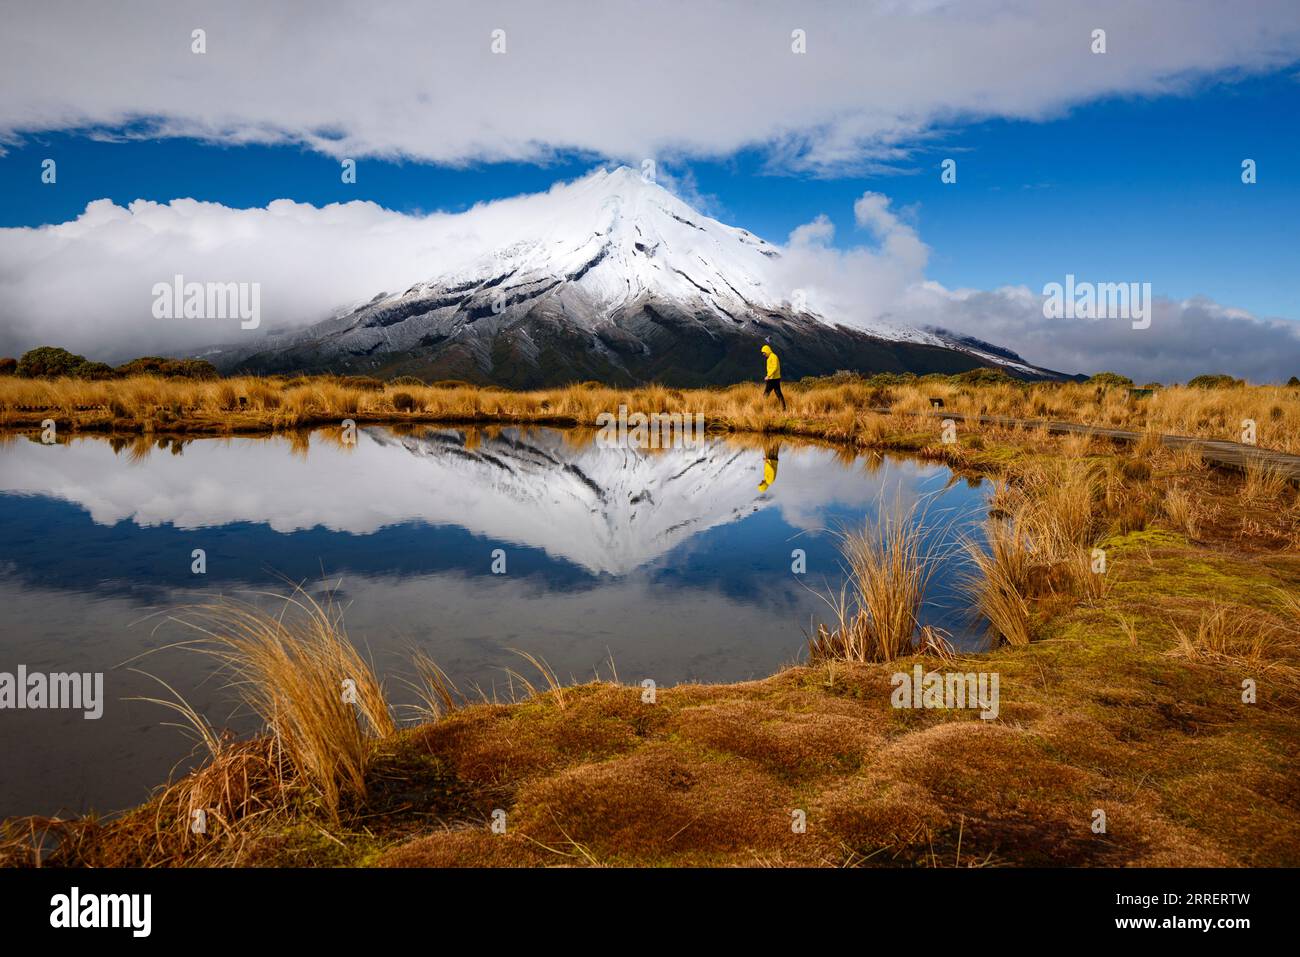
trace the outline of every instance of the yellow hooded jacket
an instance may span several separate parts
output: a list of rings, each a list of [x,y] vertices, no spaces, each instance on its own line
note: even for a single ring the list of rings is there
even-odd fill
[[[781,375],[779,358],[777,356],[769,345],[763,345],[761,352],[767,357],[765,380],[781,379]]]

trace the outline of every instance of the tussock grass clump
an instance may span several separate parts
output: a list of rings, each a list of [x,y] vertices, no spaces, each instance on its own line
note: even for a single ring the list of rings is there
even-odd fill
[[[0,826],[0,866],[41,866],[49,862],[61,867],[219,866],[239,863],[239,848],[249,835],[287,824],[295,814],[294,798],[300,788],[277,740],[268,736],[240,741],[226,733],[218,734],[182,700],[143,699],[161,704],[182,716],[188,729],[199,737],[208,754],[202,766],[157,790],[150,802],[113,821],[94,816],[66,819],[37,816],[11,819]]]
[[[978,550],[968,543],[967,552],[979,571],[995,570],[1003,589],[1015,586],[1032,598],[1055,592],[1095,600],[1104,594],[1105,576],[1095,570],[1094,550],[1104,536],[1106,503],[1120,508],[1128,499],[1121,484],[1093,463],[1049,460],[1026,464],[994,492],[995,515],[985,532],[991,552],[988,556],[991,567],[974,554]]]
[[[827,599],[835,617],[833,628],[820,623],[808,646],[812,661],[886,662],[920,651],[948,653],[948,642],[936,629],[920,624],[920,614],[937,557],[926,543],[924,513],[915,508],[883,511],[861,531],[845,532],[841,537],[841,553],[846,565],[846,582],[837,595]]]
[[[1203,472],[1208,466],[1204,458],[1203,451],[1198,447],[1189,445],[1173,450],[1167,450],[1167,458],[1174,471],[1184,473],[1194,473]]]
[[[973,599],[974,609],[987,621],[991,643],[1004,642],[1016,647],[1028,645],[1031,639],[1031,614],[1027,596],[1034,557],[1028,538],[1017,518],[994,518],[986,522],[986,545],[972,539],[965,540],[965,548],[974,570],[965,577],[965,584]]]
[[[1023,521],[1034,542],[1035,549],[1049,560],[1060,561],[1069,559],[1077,548],[1085,546],[1091,547],[1095,539],[1095,526],[1100,484],[1094,467],[1068,462],[1049,462],[1027,467],[1018,476],[1021,493],[1020,509]]]
[[[1244,468],[1241,495],[1245,502],[1255,504],[1280,501],[1289,486],[1289,478],[1276,465],[1253,458],[1248,460]]]
[[[1166,516],[1174,527],[1192,540],[1197,536],[1199,529],[1198,521],[1199,507],[1196,499],[1181,486],[1175,484],[1166,490],[1163,501],[1163,508]]]
[[[464,700],[456,685],[446,673],[427,653],[417,650],[411,655],[416,674],[416,681],[410,683],[415,690],[419,700],[414,709],[418,717],[427,721],[435,721],[453,712],[463,705]]]
[[[1032,639],[1035,602],[1044,599],[1099,601],[1106,595],[1108,581],[1104,551],[1098,548],[1116,522],[1114,514],[1129,508],[1136,513],[1135,523],[1145,524],[1149,503],[1131,490],[1131,483],[1144,481],[1140,465],[1113,459],[1106,467],[1087,461],[1050,459],[1029,461],[995,484],[982,542],[971,537],[962,542],[971,568],[964,581],[976,613],[986,621],[992,644],[1027,645]]]
[[[537,670],[546,688],[544,693],[521,672],[510,668],[505,669],[512,682],[512,700],[513,698],[513,682],[518,681],[528,697],[533,698],[548,696],[552,698],[559,709],[564,710],[567,704],[564,685],[552,668],[541,658],[528,652],[516,649],[514,653],[520,656]]]
[[[1294,646],[1294,635],[1275,619],[1257,610],[1238,608],[1215,602],[1202,612],[1195,626],[1189,629],[1175,624],[1176,652],[1187,659],[1207,661],[1239,661],[1254,664],[1277,660],[1284,657],[1288,646]]]
[[[1064,437],[1061,441],[1061,452],[1068,459],[1082,459],[1094,452],[1098,446],[1095,438],[1083,433],[1072,433]]]
[[[339,611],[330,604],[324,605],[300,591],[288,599],[283,613],[273,616],[253,605],[227,600],[192,608],[178,615],[178,620],[204,635],[185,646],[218,659],[231,675],[231,684],[246,706],[264,721],[279,758],[287,764],[291,778],[313,790],[328,813],[336,817],[343,795],[365,798],[367,769],[373,740],[397,731],[378,677],[347,638]],[[200,731],[210,743],[211,731]],[[196,715],[190,722],[203,728]]]

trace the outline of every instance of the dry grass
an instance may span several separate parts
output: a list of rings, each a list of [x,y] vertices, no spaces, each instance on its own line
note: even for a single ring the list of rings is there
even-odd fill
[[[394,734],[396,728],[379,679],[346,636],[339,610],[329,604],[322,605],[306,593],[296,592],[277,616],[252,605],[226,600],[185,610],[176,619],[204,636],[185,647],[216,657],[230,673],[231,683],[244,704],[264,722],[277,753],[288,766],[289,777],[313,790],[330,816],[337,817],[341,799],[347,795],[365,798],[366,774],[374,739]],[[191,723],[201,728],[206,725],[191,712]],[[199,731],[207,740],[212,732]]]
[[[419,700],[414,709],[416,716],[423,721],[435,721],[451,713],[463,704],[463,699],[455,683],[437,663],[423,651],[417,650],[411,656],[417,679],[409,683],[414,689]]]
[[[1134,446],[1134,454],[1141,459],[1149,458],[1162,448],[1161,434],[1155,423],[1149,420],[1144,423],[1141,436]]]
[[[1164,453],[1173,472],[1180,473],[1195,473],[1203,471],[1208,467],[1201,449],[1190,445],[1175,449],[1165,448]]]
[[[1009,483],[998,491],[995,501],[997,518],[990,524],[988,535],[993,552],[988,557],[998,569],[1001,590],[1018,583],[1018,589],[1036,594],[1059,593],[1095,600],[1103,596],[1107,581],[1096,551],[1111,522],[1110,515],[1120,513],[1132,502],[1131,480],[1126,480],[1119,468],[1107,471],[1090,462],[1048,459],[1029,462],[1013,470]],[[1008,519],[1014,530],[1003,528]],[[1015,611],[1014,601],[1007,610]]]
[[[528,698],[551,696],[560,710],[564,710],[566,703],[564,686],[552,668],[541,658],[528,652],[517,649],[513,651],[530,664],[540,675],[546,690],[541,692],[536,685],[522,673],[514,669],[506,669],[512,683],[512,700],[514,696],[513,682],[518,682]]]
[[[586,384],[524,392],[452,384],[363,386],[338,377],[240,377],[210,382],[146,377],[99,382],[67,379],[33,380],[0,377],[0,426],[35,425],[47,414],[70,427],[154,431],[173,429],[216,431],[284,429],[356,418],[363,420],[564,422],[592,426],[598,415],[626,404],[632,410],[703,413],[711,424],[761,431],[789,429],[793,423],[816,423],[822,435],[846,441],[859,430],[876,428],[866,410],[884,405],[900,412],[930,412],[929,397],[944,398],[945,412],[1074,422],[1146,433],[1143,448],[1156,449],[1156,432],[1237,441],[1243,418],[1257,421],[1259,446],[1300,454],[1300,389],[1277,386],[1249,386],[1212,390],[1170,386],[1147,399],[1130,400],[1126,391],[1078,383],[1013,383],[970,385],[946,380],[921,380],[883,388],[868,381],[791,383],[787,387],[788,412],[765,403],[757,383],[687,391],[653,386],[626,389]],[[1087,454],[1088,442],[1076,439],[1078,454]]]
[[[1285,613],[1285,619],[1290,630],[1300,636],[1300,590],[1287,591],[1278,589],[1276,594]]]
[[[1190,539],[1196,538],[1198,534],[1198,520],[1199,506],[1196,498],[1179,485],[1173,485],[1166,490],[1163,502],[1164,511],[1171,524]]]
[[[1001,642],[1018,647],[1028,645],[1032,638],[1030,608],[1027,598],[1030,573],[1033,567],[1033,555],[1029,540],[1016,518],[992,518],[986,523],[985,544],[969,538],[964,545],[974,570],[966,577],[966,586],[972,595],[975,609],[987,622],[992,645]]]
[[[1042,600],[1056,603],[1080,601],[1097,604],[1106,596],[1110,580],[1106,550],[1100,547],[1109,533],[1145,526],[1155,497],[1132,460],[1111,460],[1104,466],[1089,460],[1040,458],[1020,463],[993,487],[983,540],[968,539],[963,543],[972,570],[964,578],[975,611],[986,621],[992,644],[1027,645],[1033,637],[1035,604]]]
[[[1098,497],[1101,489],[1098,471],[1087,463],[1047,461],[1032,464],[1017,473],[1025,524],[1038,553],[1053,561],[1066,559],[1078,548],[1095,544]]]
[[[1276,465],[1255,459],[1249,459],[1244,469],[1241,494],[1244,501],[1251,504],[1280,501],[1289,487],[1289,478]]]
[[[841,535],[841,551],[845,564],[846,582],[837,595],[828,598],[835,620],[832,628],[820,624],[809,644],[810,658],[815,661],[885,662],[920,651],[946,652],[948,643],[935,629],[922,626],[920,617],[927,586],[933,574],[937,556],[927,547],[924,511],[915,506],[906,510],[898,506],[880,512],[863,530]]]
[[[1188,659],[1210,661],[1235,661],[1259,664],[1284,658],[1286,646],[1294,644],[1294,637],[1282,623],[1258,610],[1233,607],[1216,602],[1203,611],[1194,628],[1186,628],[1176,624],[1174,629],[1177,637],[1176,652]]]

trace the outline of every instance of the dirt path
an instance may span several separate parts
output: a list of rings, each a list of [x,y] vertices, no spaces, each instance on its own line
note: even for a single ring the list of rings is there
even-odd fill
[[[1172,435],[1160,435],[1160,440],[1164,445],[1175,448],[1192,447],[1199,448],[1207,461],[1220,466],[1241,469],[1251,462],[1273,467],[1293,481],[1300,482],[1300,456],[1229,441]],[[1043,428],[1054,434],[1083,434],[1127,442],[1139,442],[1145,433],[1079,424],[1038,419],[1021,419],[991,415],[973,415],[942,410],[903,413],[957,421],[1010,427]],[[883,406],[872,410],[884,414],[898,414]]]

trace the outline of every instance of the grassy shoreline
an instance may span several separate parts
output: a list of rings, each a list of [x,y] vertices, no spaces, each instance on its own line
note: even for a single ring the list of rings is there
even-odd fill
[[[1300,755],[1300,503],[1292,488],[1209,470],[1194,454],[1010,429],[964,429],[952,446],[889,417],[813,409],[819,391],[802,392],[799,427],[853,449],[906,450],[946,461],[957,471],[1002,477],[992,507],[1044,543],[1028,558],[1011,546],[981,578],[1024,605],[993,604],[988,620],[1004,639],[987,654],[960,656],[895,648],[884,661],[821,657],[753,683],[661,687],[650,705],[639,687],[608,680],[567,688],[547,683],[516,703],[460,703],[418,726],[383,730],[364,740],[362,785],[328,800],[284,770],[284,743],[278,735],[220,745],[219,758],[120,816],[62,821],[15,819],[5,823],[0,862],[34,864],[32,844],[43,833],[57,838],[44,863],[75,866],[334,865],[910,865],[1300,865],[1300,789],[1289,772]],[[989,722],[970,710],[891,707],[893,674],[928,671],[997,672],[1001,679],[1001,713]],[[1102,587],[1093,585],[1073,560],[1095,542],[1110,563]],[[184,827],[195,802],[225,809],[201,839]],[[761,415],[759,433],[791,427],[773,414],[739,405],[730,427]],[[643,394],[591,389],[596,403]],[[743,403],[749,386],[712,394]],[[1259,688],[1255,703],[1242,702],[1243,680]],[[490,828],[497,810],[505,811],[505,834]],[[1106,832],[1094,831],[1098,810],[1106,812]],[[791,827],[796,810],[807,823],[802,833]],[[1013,639],[1018,615],[1027,640]]]
[[[708,428],[806,436],[868,446],[887,430],[871,410],[885,405],[897,413],[929,412],[935,398],[950,412],[1068,421],[1080,424],[1238,441],[1245,421],[1253,422],[1259,447],[1300,453],[1300,387],[1244,386],[1214,389],[1173,387],[1135,398],[1128,389],[1083,383],[1033,383],[964,381],[957,377],[886,384],[847,376],[786,384],[788,411],[763,398],[759,384],[687,390],[653,386],[625,390],[586,382],[563,388],[522,392],[452,383],[428,385],[386,383],[369,379],[248,377],[209,381],[138,376],[108,381],[24,379],[0,376],[0,429],[32,429],[51,418],[62,433],[88,431],[201,434],[245,434],[356,422],[439,423],[469,425],[516,424],[592,427],[600,415],[627,406],[630,412],[703,414]],[[938,422],[917,424],[917,428],[938,431]]]

